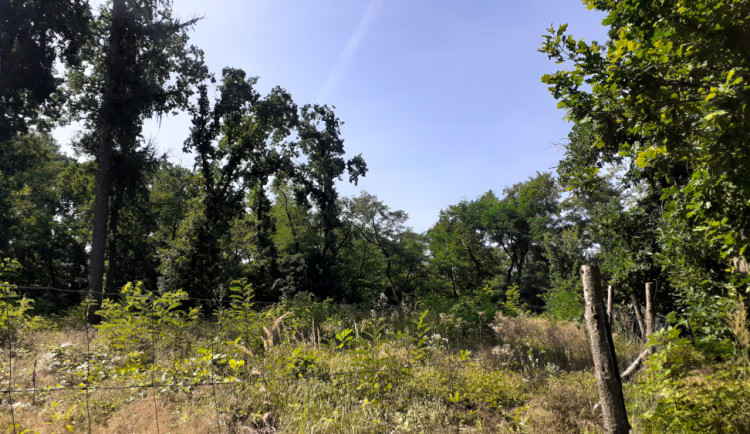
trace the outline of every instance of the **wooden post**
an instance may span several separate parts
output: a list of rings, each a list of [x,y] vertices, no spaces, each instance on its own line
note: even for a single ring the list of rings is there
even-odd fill
[[[605,433],[628,433],[630,429],[623,397],[620,375],[618,371],[614,345],[609,328],[606,323],[606,315],[601,287],[601,281],[598,266],[582,266],[582,274],[585,304],[585,317],[593,359],[597,384],[604,421]]]
[[[649,335],[653,333],[655,325],[654,324],[653,299],[654,295],[656,291],[656,282],[647,282],[645,286],[646,303],[645,308],[645,317],[646,339],[647,340]],[[649,351],[650,354],[653,351]]]
[[[653,301],[653,297],[655,292],[656,286],[655,282],[647,282],[645,286],[646,301],[645,310],[645,322],[646,336],[647,336],[654,332],[654,324]]]
[[[639,303],[635,294],[631,294],[631,299],[635,313],[637,322],[641,333],[642,338],[645,339],[647,333],[644,322]]]
[[[610,327],[610,331],[611,331],[612,321],[613,299],[613,292],[614,290],[612,285],[608,285],[607,298],[607,322]]]

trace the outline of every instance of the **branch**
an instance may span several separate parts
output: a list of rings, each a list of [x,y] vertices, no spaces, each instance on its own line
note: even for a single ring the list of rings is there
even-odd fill
[[[622,381],[624,382],[628,380],[640,367],[649,354],[651,354],[651,347],[644,350],[633,362],[620,376]]]

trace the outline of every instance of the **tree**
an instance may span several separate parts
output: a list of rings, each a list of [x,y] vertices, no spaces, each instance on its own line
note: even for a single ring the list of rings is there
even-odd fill
[[[413,243],[415,234],[404,226],[409,216],[403,211],[393,211],[374,196],[363,191],[359,196],[347,200],[345,218],[347,223],[353,227],[356,237],[365,244],[356,248],[359,265],[359,281],[376,281],[389,295],[394,303],[403,303],[405,295],[413,292],[415,287],[411,284],[418,272],[424,255],[424,247],[416,247],[421,243]],[[364,268],[369,259],[378,265],[378,274],[365,278]],[[368,246],[375,250],[371,252]]]
[[[746,235],[750,229],[750,181],[746,175],[750,166],[750,147],[746,142],[750,128],[748,113],[750,61],[747,38],[750,33],[746,18],[750,9],[746,2],[713,0],[709,1],[620,2],[611,0],[588,0],[587,4],[608,14],[603,24],[610,26],[609,39],[605,44],[577,41],[566,33],[566,25],[550,31],[541,50],[558,63],[570,62],[571,68],[542,77],[571,120],[579,124],[588,124],[596,140],[590,148],[590,159],[577,165],[576,170],[582,180],[594,176],[604,160],[619,160],[628,164],[627,181],[645,192],[644,197],[659,198],[659,206],[645,209],[647,213],[657,212],[658,244],[666,247],[659,263],[680,288],[682,300],[717,300],[701,294],[729,297],[742,281],[726,286],[731,277],[725,272],[734,257],[744,255],[749,242]],[[713,311],[701,304],[695,312]],[[713,317],[707,322],[722,323]]]
[[[509,264],[506,269],[505,285],[518,284],[527,303],[534,305],[540,303],[539,297],[547,283],[547,267],[544,255],[544,236],[553,229],[554,220],[558,212],[559,189],[550,173],[539,173],[534,177],[530,177],[528,181],[518,183],[504,189],[505,197],[487,209],[483,219],[483,226],[488,235],[489,240],[499,246],[507,256]]]
[[[339,199],[335,184],[346,171],[349,176],[349,181],[356,184],[360,176],[365,176],[368,167],[360,154],[345,161],[344,141],[340,136],[341,121],[336,116],[333,110],[327,106],[315,105],[307,105],[301,108],[296,147],[305,157],[305,161],[299,163],[293,168],[292,179],[298,186],[296,193],[298,203],[314,206],[316,210],[314,225],[320,237],[319,247],[311,252],[308,258],[308,268],[313,289],[316,295],[337,297],[339,293],[339,281],[335,273],[340,245],[335,231],[341,227]]]
[[[134,167],[137,160],[144,155],[138,151],[138,141],[144,120],[152,115],[173,111],[185,105],[190,94],[190,82],[205,76],[201,52],[193,47],[187,47],[187,29],[196,21],[180,22],[172,18],[170,8],[155,0],[113,0],[111,12],[104,9],[95,27],[96,32],[83,49],[84,63],[70,70],[69,81],[71,94],[70,109],[84,118],[88,132],[81,141],[82,149],[95,156],[98,166],[89,274],[89,287],[92,292],[101,291],[103,283],[106,241],[111,214],[110,205],[113,182],[119,182],[118,197],[124,194],[123,189],[128,185],[137,185],[137,182],[121,179],[124,174],[138,178],[142,172],[121,169]],[[120,173],[121,177],[113,178],[112,172]],[[106,41],[103,51],[100,41]]]
[[[10,139],[15,134],[28,132],[28,127],[44,118],[54,118],[59,112],[60,101],[59,86],[62,80],[55,75],[55,62],[59,60],[68,65],[75,65],[78,61],[79,50],[89,33],[90,9],[88,3],[78,0],[41,0],[37,1],[4,1],[0,5],[0,143]]]
[[[79,289],[85,281],[87,255],[85,251],[85,244],[88,238],[85,223],[85,216],[76,212],[87,203],[70,197],[69,192],[75,184],[70,175],[79,171],[85,173],[85,164],[80,164],[62,154],[50,136],[45,134],[30,133],[15,136],[1,145],[3,157],[0,161],[0,251],[0,257],[17,258],[21,265],[18,275],[18,283],[50,286],[69,289]],[[37,310],[49,311],[77,301],[71,293],[40,293],[35,296]]]
[[[496,249],[489,245],[482,223],[489,206],[499,203],[497,198],[491,190],[475,201],[463,201],[458,204],[449,206],[447,210],[442,210],[438,222],[428,232],[431,269],[440,277],[449,284],[453,297],[458,298],[460,294],[472,293],[480,289],[485,282],[497,274],[496,270],[502,260]]]
[[[254,88],[258,78],[247,78],[245,72],[239,69],[225,68],[222,73],[219,99],[211,106],[206,83],[198,86],[199,100],[192,109],[193,123],[190,136],[185,143],[184,151],[196,153],[195,169],[199,177],[200,195],[190,200],[190,211],[178,232],[173,248],[163,251],[161,287],[173,289],[183,289],[196,296],[209,296],[218,283],[229,279],[227,272],[240,261],[250,262],[256,274],[256,289],[260,294],[272,284],[276,277],[276,247],[273,243],[274,223],[271,214],[271,204],[265,191],[270,178],[289,166],[289,144],[284,141],[291,133],[297,122],[297,107],[292,100],[291,95],[277,86],[266,97],[261,97]],[[233,228],[238,229],[235,222],[245,218],[247,199],[252,219],[244,221],[252,226],[249,242],[254,245],[253,255],[222,264],[222,244]]]

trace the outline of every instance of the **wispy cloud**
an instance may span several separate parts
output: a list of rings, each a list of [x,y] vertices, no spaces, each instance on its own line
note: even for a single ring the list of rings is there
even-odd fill
[[[360,43],[363,37],[374,20],[384,0],[372,0],[354,32],[349,39],[344,49],[341,53],[335,66],[331,71],[318,94],[317,101],[320,103],[324,103],[329,94],[339,82],[347,68],[351,62]]]

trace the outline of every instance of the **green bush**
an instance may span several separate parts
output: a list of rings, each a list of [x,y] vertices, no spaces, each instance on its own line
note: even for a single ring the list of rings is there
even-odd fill
[[[580,286],[580,279],[576,276],[572,278],[565,279],[558,275],[552,275],[552,288],[544,295],[545,303],[545,312],[552,318],[570,321],[580,320],[584,313],[584,305],[582,297],[582,289]]]
[[[15,286],[10,284],[6,279],[16,275],[20,269],[20,265],[17,261],[6,258],[0,261],[0,342],[6,344],[11,341],[15,342],[22,338],[25,334],[34,329],[40,328],[43,322],[40,317],[32,317],[27,313],[33,309],[33,300],[24,297],[20,297],[15,290]]]
[[[647,373],[644,381],[638,384],[637,389],[639,400],[646,408],[633,413],[642,415],[636,424],[643,432],[677,432],[700,433],[748,432],[750,426],[750,383],[747,367],[732,364],[718,365],[709,363],[710,359],[687,339],[679,337],[679,328],[671,327],[653,335],[649,342],[661,349],[647,360]]]
[[[199,311],[197,307],[185,310],[181,306],[182,302],[188,299],[188,295],[182,290],[166,292],[157,296],[142,289],[142,282],[129,283],[122,288],[123,301],[115,301],[108,299],[104,300],[101,308],[96,313],[101,316],[101,323],[96,326],[105,342],[118,350],[125,350],[134,347],[141,349],[148,347],[156,340],[175,346],[183,340],[184,331],[197,319]]]

